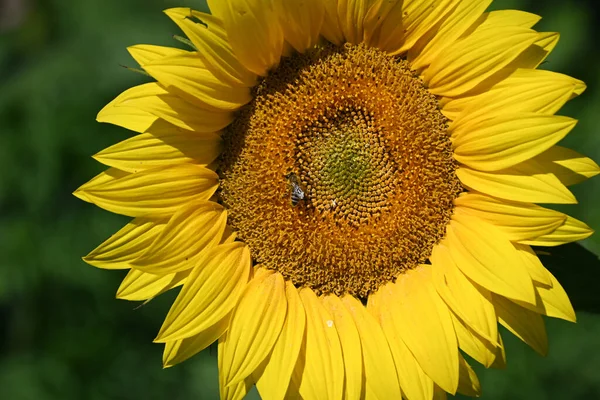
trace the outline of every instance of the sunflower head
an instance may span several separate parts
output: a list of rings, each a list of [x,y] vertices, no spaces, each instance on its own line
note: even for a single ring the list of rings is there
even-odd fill
[[[539,17],[520,11],[485,12],[489,0],[407,0],[403,1],[291,0],[210,0],[210,14],[179,7],[165,12],[188,37],[191,50],[145,45],[131,46],[130,54],[155,81],[126,90],[102,110],[97,118],[140,133],[94,156],[110,168],[77,190],[77,197],[134,220],[84,258],[95,267],[129,270],[117,294],[122,299],[147,301],[172,288],[182,287],[155,341],[165,344],[164,364],[171,367],[218,341],[221,397],[238,400],[255,384],[263,398],[382,398],[433,399],[457,392],[478,397],[481,386],[463,353],[488,367],[504,367],[504,350],[498,322],[542,354],[548,349],[542,315],[575,321],[574,312],[562,287],[540,262],[532,246],[553,246],[588,237],[593,232],[583,222],[535,203],[576,203],[567,187],[600,172],[594,161],[556,144],[576,125],[574,119],[554,115],[564,103],[582,93],[586,86],[580,80],[538,68],[557,43],[558,34],[532,30]]]

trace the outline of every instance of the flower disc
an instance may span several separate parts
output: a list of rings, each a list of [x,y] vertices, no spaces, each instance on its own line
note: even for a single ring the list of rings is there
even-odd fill
[[[406,62],[366,46],[346,45],[338,48],[329,46],[284,60],[275,72],[258,85],[251,104],[242,110],[225,134],[225,149],[221,161],[221,199],[230,211],[229,223],[250,246],[255,262],[280,272],[298,286],[308,286],[319,293],[351,294],[363,298],[383,284],[392,280],[402,271],[426,262],[434,245],[443,237],[453,209],[453,201],[461,191],[447,128],[447,121],[440,111],[436,97],[431,94]],[[290,173],[297,177],[306,197],[295,207],[290,200],[290,183],[286,178]]]

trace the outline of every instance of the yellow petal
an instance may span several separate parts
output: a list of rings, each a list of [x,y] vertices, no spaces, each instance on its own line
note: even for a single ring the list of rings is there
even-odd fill
[[[452,317],[455,331],[460,349],[481,364],[487,368],[491,366],[494,362],[496,357],[496,346],[491,342],[485,339],[478,334],[470,327],[466,325],[463,321],[453,314]]]
[[[551,275],[547,269],[543,265],[535,253],[530,246],[518,243],[512,243],[518,251],[524,264],[533,281],[534,281],[548,287],[552,287],[552,282]]]
[[[393,55],[397,55],[407,51],[432,27],[436,25],[438,21],[451,11],[451,1],[447,0],[406,0],[404,1],[397,1],[394,6],[387,15],[384,22],[382,22],[379,31],[379,41],[375,43],[375,46]]]
[[[378,47],[377,45],[379,41],[379,32],[381,25],[386,19],[389,12],[400,2],[397,0],[370,0],[365,2],[366,4],[366,12],[363,21],[363,30],[362,34],[363,38],[363,43],[370,47]]]
[[[564,223],[566,216],[559,212],[541,207],[530,203],[512,202],[495,198],[480,194],[470,193],[464,193],[455,200],[455,206],[470,214],[494,225],[506,234],[511,241],[516,241],[534,238],[547,234],[553,231]]]
[[[78,189],[91,202],[109,211],[134,217],[152,214],[157,215],[166,215],[174,213],[177,209],[189,201],[196,200],[207,200],[214,194],[218,185],[218,177],[215,172],[206,168],[191,164],[183,164],[170,167],[153,169],[102,182],[92,180]]]
[[[344,374],[344,364],[340,342],[333,317],[324,307],[310,288],[304,288],[300,290],[300,296],[307,316],[306,335],[296,368],[292,377],[292,381],[301,398],[312,399],[322,398],[327,399],[339,399],[343,398]]]
[[[520,306],[539,314],[546,315],[551,317],[560,318],[572,322],[576,322],[576,316],[574,310],[566,293],[562,287],[554,277],[548,272],[549,276],[551,277],[552,285],[548,286],[540,284],[535,284],[536,292],[536,304],[532,305],[515,301],[513,302]]]
[[[224,372],[228,366],[225,363],[223,355],[224,353],[224,348],[227,344],[227,332],[219,338],[218,349],[219,386],[220,390],[220,399],[225,400],[243,400],[253,385],[253,381],[251,377],[232,385],[226,385],[224,379]]]
[[[397,373],[403,395],[409,400],[428,400],[432,398],[434,385],[432,380],[423,370],[402,339],[400,334],[396,328],[397,324],[395,320],[397,313],[393,306],[395,302],[395,290],[388,286],[384,286],[375,293],[371,294],[368,299],[367,309],[376,319],[381,326],[390,348],[396,368]]]
[[[151,129],[153,133],[144,133],[131,138],[109,147],[94,155],[94,159],[108,166],[114,167],[128,172],[132,172],[171,165],[189,163],[193,163],[205,166],[214,161],[220,154],[222,147],[222,140],[218,134],[191,134],[164,122],[164,129]]]
[[[579,183],[600,173],[600,167],[592,160],[570,149],[559,146],[553,146],[548,150],[540,154],[534,158],[535,162],[539,163],[544,170],[553,173],[563,184],[567,186]]]
[[[188,275],[187,271],[175,274],[163,275],[162,276],[146,273],[135,269],[131,269],[118,288],[116,297],[120,299],[131,301],[136,301],[149,300],[170,289],[185,283]]]
[[[508,168],[527,160],[547,150],[567,135],[576,126],[577,120],[562,116],[531,114],[527,114],[513,114],[496,117],[492,119],[475,121],[454,126],[452,133],[452,139],[455,147],[454,156],[457,161],[472,168],[484,171],[495,171]]]
[[[102,110],[97,117],[99,121],[119,124],[118,120],[124,116],[117,114],[116,123],[115,118],[107,121],[105,110],[112,116],[116,112],[111,109],[116,108],[137,109],[143,112],[165,120],[183,129],[205,133],[216,132],[224,128],[234,119],[230,112],[217,112],[201,108],[182,99],[166,90],[157,83],[147,83],[126,90]],[[151,124],[142,130],[134,129],[140,132],[146,132]]]
[[[136,268],[146,272],[160,274],[167,274],[192,268],[204,253],[219,243],[225,229],[227,213],[221,205],[211,201],[194,201],[184,205],[176,212],[152,244],[133,264]]]
[[[465,324],[491,343],[495,343],[497,335],[497,322],[490,292],[485,289],[476,286],[463,275],[454,262],[448,248],[442,244],[438,244],[433,250],[431,257],[433,280],[436,291],[449,307]]]
[[[440,53],[424,73],[424,78],[428,85],[431,92],[437,95],[448,97],[455,97],[467,92],[492,75],[505,67],[536,40],[537,34],[529,29],[517,27],[508,27],[504,28],[496,28],[482,29],[461,40],[457,41]]]
[[[445,390],[455,394],[458,383],[458,351],[456,337],[452,323],[449,309],[435,291],[432,279],[431,266],[420,266],[413,270],[407,271],[399,276],[395,284],[388,284],[395,292],[395,302],[389,305],[394,313],[392,318],[397,331],[426,374]],[[427,337],[427,341],[423,341],[423,337]]]
[[[305,334],[306,318],[305,312],[297,290],[291,282],[287,281],[285,289],[287,304],[287,315],[281,333],[274,346],[272,352],[267,361],[264,369],[260,375],[255,377],[256,386],[262,398],[275,399],[283,399],[287,391],[294,368],[296,364]]]
[[[126,48],[130,54],[142,68],[146,64],[150,63],[154,61],[162,58],[175,56],[188,54],[190,52],[176,48],[152,45],[136,45]]]
[[[235,86],[221,80],[201,63],[194,53],[191,53],[158,59],[144,66],[145,70],[170,92],[178,95],[182,98],[200,108],[217,112],[228,111],[234,111],[250,101],[251,97],[249,87]]]
[[[321,298],[323,304],[327,311],[331,314],[338,333],[342,351],[344,363],[345,376],[344,399],[357,399],[361,397],[361,393],[363,393],[364,381],[363,350],[362,352],[361,341],[357,327],[352,315],[343,304],[337,295],[329,295]]]
[[[278,19],[270,4],[266,4],[261,0],[233,0],[229,1],[215,0],[208,0],[208,4],[212,14],[223,22],[230,43],[235,54],[244,67],[258,75],[266,76],[268,70],[278,63],[282,53],[284,37]]]
[[[545,327],[542,317],[538,314],[522,307],[501,296],[494,295],[494,303],[499,322],[512,333],[531,347],[537,352],[543,356],[547,354],[548,345]]]
[[[537,113],[547,115],[553,115],[584,85],[581,81],[559,73],[541,70],[518,69],[507,78],[480,94],[453,99],[444,105],[443,110],[444,115],[453,120],[457,121],[464,118],[471,120],[484,116],[489,117],[517,113]]]
[[[537,203],[573,204],[577,202],[573,194],[551,173],[539,169],[532,161],[532,159],[501,171],[487,172],[479,171],[465,167],[459,167],[456,172],[457,176],[466,187],[486,194],[508,200]]]
[[[117,107],[115,105],[119,98],[117,98],[105,106],[98,114],[96,120],[102,123],[110,123],[137,132],[146,132],[159,118],[147,111],[142,110],[134,106],[130,107],[121,105]]]
[[[478,378],[475,372],[467,362],[462,355],[459,355],[459,382],[457,392],[471,397],[479,397],[481,394],[481,386]]]
[[[338,0],[322,0],[325,11],[323,24],[322,24],[320,33],[330,42],[336,45],[341,45],[344,41],[344,35],[342,31],[338,17],[338,13],[337,9],[338,5]]]
[[[247,247],[241,241],[217,246],[207,251],[192,271],[187,281],[171,308],[155,341],[156,342],[167,342],[193,336],[208,328],[229,314],[237,302],[248,280],[250,269],[250,253]]]
[[[418,70],[432,63],[441,51],[457,40],[481,15],[485,10],[491,4],[492,0],[463,0],[457,1],[452,9],[445,17],[439,26],[434,28],[420,39],[414,47],[409,50],[408,59],[411,60],[411,68]]]
[[[592,235],[594,232],[590,227],[583,222],[569,216],[568,215],[564,222],[560,226],[550,233],[528,240],[519,241],[521,243],[536,246],[555,246],[585,239]]]
[[[541,305],[541,313],[550,317],[559,318],[572,322],[576,322],[576,316],[572,305],[564,289],[552,274],[549,271],[548,273],[552,282],[552,286],[536,285],[536,289],[542,304]]]
[[[352,44],[358,44],[363,41],[363,23],[370,1],[360,0],[349,0],[347,1],[338,1],[337,12],[339,22],[346,41]]]
[[[535,14],[530,13],[518,10],[497,10],[499,11],[494,11],[484,14],[484,15],[478,29],[489,26],[491,27],[518,26],[526,28],[530,28],[540,21],[541,17]]]
[[[243,67],[235,55],[230,45],[224,28],[220,20],[211,15],[186,8],[172,8],[164,12],[178,25],[198,50],[196,56],[212,73],[220,79],[233,85],[238,85],[250,87],[256,83],[256,75]]]
[[[230,319],[229,314],[213,325],[201,332],[191,337],[183,339],[167,342],[163,354],[163,367],[168,368],[185,361],[209,346],[221,337],[226,331],[229,325]]]
[[[243,380],[253,373],[272,351],[274,345],[282,330],[286,316],[287,306],[285,284],[284,278],[277,272],[260,278],[256,277],[249,283],[233,313],[226,344],[223,349],[224,370],[224,381],[225,385],[235,384]]]
[[[458,268],[471,280],[491,291],[513,299],[535,304],[535,294],[530,276],[524,266],[518,253],[504,234],[494,226],[480,219],[460,212],[457,208],[447,229],[447,245]]]
[[[380,326],[377,322],[366,310],[359,300],[350,295],[346,295],[340,299],[352,316],[357,328],[360,338],[364,363],[365,389],[365,399],[372,399],[401,398],[401,393],[397,375],[393,358],[385,336]]]
[[[321,28],[324,19],[325,11],[322,0],[273,0],[273,6],[274,10],[278,16],[285,39],[289,43],[293,46],[295,50],[301,53],[314,46],[317,42]]]
[[[130,263],[146,251],[147,249],[165,226],[165,220],[146,218],[136,218],[104,242],[83,258],[85,262],[98,268],[113,269],[124,269],[131,268]]]

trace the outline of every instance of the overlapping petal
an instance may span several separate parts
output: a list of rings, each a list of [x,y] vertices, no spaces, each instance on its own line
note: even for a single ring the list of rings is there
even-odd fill
[[[506,66],[526,49],[536,41],[537,34],[530,29],[518,27],[511,27],[501,28],[492,27],[479,30],[464,38],[459,40],[440,53],[425,71],[423,77],[431,92],[437,95],[448,97],[454,97],[464,94]]]
[[[280,334],[267,360],[265,360],[266,365],[261,371],[257,371],[252,375],[255,379],[257,388],[263,398],[283,399],[288,389],[294,369],[298,360],[301,347],[305,337],[306,318],[306,314],[297,290],[291,282],[287,281],[285,284],[285,292],[287,304],[287,311],[284,324]]]
[[[531,347],[537,352],[542,355],[547,355],[548,344],[544,321],[540,315],[516,304],[501,296],[494,295],[494,303],[500,324]]]
[[[370,295],[368,300],[367,309],[377,320],[380,324],[385,335],[393,357],[402,392],[405,397],[410,400],[429,400],[433,397],[434,384],[432,380],[423,370],[415,358],[402,339],[401,334],[397,329],[396,314],[396,310],[391,306],[395,301],[395,290],[389,286],[382,288],[375,293]]]
[[[165,89],[157,83],[146,83],[127,90],[106,106],[98,115],[97,119],[102,122],[108,122],[123,126],[121,120],[131,114],[130,110],[135,110],[140,114],[140,120],[130,128],[139,132],[146,132],[159,117],[183,129],[204,133],[217,132],[230,124],[233,119],[232,113],[226,111],[220,112],[200,108]],[[124,112],[119,114],[119,108],[125,108]],[[154,115],[154,119],[147,116]]]
[[[273,0],[273,7],[275,12],[279,18],[280,24],[286,41],[290,43],[295,50],[301,53],[312,47],[317,43],[325,15],[325,9],[322,0]]]
[[[510,298],[533,304],[535,304],[535,294],[533,284],[530,277],[522,263],[520,256],[510,242],[507,236],[494,226],[476,217],[460,212],[457,208],[447,229],[446,243],[456,264],[467,277],[488,290]]]
[[[236,56],[245,68],[258,75],[265,76],[271,68],[279,63],[283,48],[284,36],[277,16],[270,2],[266,3],[260,0],[233,0],[229,1],[215,0],[208,0],[208,4],[212,14],[222,21],[230,44]]]
[[[567,117],[550,115],[528,114],[509,114],[489,119],[473,121],[455,125],[452,131],[452,137],[454,148],[454,158],[461,163],[479,171],[496,171],[508,168],[527,160],[547,150],[567,135],[578,121]]]
[[[492,0],[463,0],[453,2],[451,9],[438,26],[435,26],[416,43],[408,52],[408,57],[414,69],[419,70],[429,65],[434,61],[441,51],[453,43],[470,28],[492,2]]]
[[[548,234],[554,231],[564,223],[567,216],[557,211],[548,209],[532,204],[507,201],[480,194],[472,193],[464,193],[455,200],[455,206],[466,212],[494,225],[504,232],[508,237],[512,241],[528,240]]]
[[[83,200],[91,202],[107,210],[120,214],[136,217],[151,215],[162,216],[173,214],[181,205],[193,200],[208,200],[216,191],[218,184],[218,177],[214,171],[197,165],[189,164],[184,164],[148,170],[133,174],[118,174],[113,178],[109,173],[110,179],[94,179],[80,187],[74,194],[80,196]]]
[[[205,166],[213,162],[219,155],[222,149],[222,141],[220,136],[212,133],[194,134],[183,130],[163,121],[159,120],[148,128],[146,132],[109,147],[93,156],[96,160],[108,166],[129,172],[136,172],[157,167],[164,167],[177,164],[192,163]]]
[[[450,393],[455,393],[458,383],[458,349],[449,309],[435,291],[433,283],[431,268],[422,265],[414,270],[408,271],[399,276],[395,284],[388,284],[380,290],[390,290],[392,300],[388,305],[393,311],[391,319],[395,329],[426,374],[437,384]],[[422,337],[427,337],[428,341],[423,341]]]
[[[140,257],[133,262],[135,268],[148,272],[158,274],[167,274],[192,268],[198,260],[208,250],[219,243],[225,229],[227,213],[221,205],[210,201],[193,201],[183,206],[174,214],[158,236]]]
[[[480,287],[476,287],[459,269],[454,262],[448,248],[441,244],[434,247],[431,259],[432,265],[433,283],[437,292],[453,312],[471,329],[491,343],[495,343],[497,335],[497,323],[490,292]]]
[[[201,61],[202,65],[211,71],[218,78],[232,85],[251,87],[256,83],[256,75],[245,68],[237,58],[228,40],[226,32],[221,20],[212,15],[185,8],[174,8],[164,11],[182,30],[194,45],[197,50],[195,55]]]
[[[444,105],[442,112],[450,119],[456,121],[465,119],[470,120],[476,120],[480,118],[492,118],[503,115],[518,113],[536,113],[544,115],[553,115],[572,97],[583,92],[585,84],[579,80],[555,72],[531,69],[518,69],[509,76],[484,92],[479,94],[452,99]],[[455,126],[456,122],[451,126]]]
[[[431,27],[436,25],[442,18],[452,10],[453,1],[449,0],[405,0],[403,1],[396,1],[379,27],[377,41],[373,42],[373,46],[395,55],[401,54],[409,50]]]
[[[503,170],[487,172],[480,171],[463,166],[457,169],[456,173],[463,185],[470,189],[503,199],[523,202],[542,203],[572,204],[577,202],[574,196],[558,178],[550,172],[539,169],[534,160],[529,160]]]
[[[285,321],[287,309],[285,282],[281,274],[277,272],[254,277],[246,288],[233,312],[231,323],[228,332],[227,340],[223,347],[223,368],[220,372],[223,376],[224,383],[228,386],[244,380],[254,372],[272,350],[282,330]]]
[[[165,226],[166,220],[162,219],[148,218],[136,218],[96,248],[82,259],[88,263],[99,268],[114,269],[126,269],[131,268],[131,263],[145,252],[147,248],[162,231]]]
[[[173,288],[183,284],[186,281],[189,271],[183,271],[179,273],[175,273],[166,275],[157,275],[148,273],[135,269],[131,269],[118,288],[116,297],[120,299],[132,301],[147,301]]]
[[[189,283],[184,286],[171,308],[155,341],[160,342],[167,342],[193,336],[212,326],[231,312],[248,281],[250,270],[250,254],[247,246],[239,242],[216,246],[209,250],[193,269],[188,278]]]
[[[297,365],[292,376],[291,395],[299,394],[303,398],[313,398],[342,399],[345,377],[342,349],[333,317],[321,303],[314,292],[309,288],[302,288],[299,293],[306,313],[306,337],[301,349]]]
[[[321,298],[322,303],[326,309],[331,315],[337,330],[343,355],[345,376],[344,395],[344,399],[354,399],[359,398],[364,391],[365,382],[365,374],[363,362],[363,354],[360,336],[352,315],[336,295],[329,295]]]

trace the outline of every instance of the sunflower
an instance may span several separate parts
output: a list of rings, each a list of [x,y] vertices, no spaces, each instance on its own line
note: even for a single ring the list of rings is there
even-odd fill
[[[480,385],[464,354],[487,367],[504,367],[505,355],[498,322],[541,354],[548,350],[543,315],[575,321],[575,315],[565,291],[541,263],[531,246],[554,246],[588,237],[593,231],[581,221],[535,203],[566,204],[577,202],[567,187],[599,173],[599,167],[588,158],[556,145],[577,123],[571,118],[554,115],[564,103],[585,91],[584,82],[561,74],[537,69],[557,43],[559,34],[532,30],[540,17],[519,10],[484,12],[492,0],[272,0],[209,0],[210,14],[179,7],[165,12],[186,35],[190,50],[138,44],[128,51],[154,81],[126,90],[100,112],[97,119],[141,133],[93,156],[109,168],[74,192],[80,199],[134,219],[83,259],[98,268],[129,270],[116,297],[147,301],[168,290],[182,286],[155,341],[164,344],[164,367],[176,365],[217,341],[221,397],[239,400],[254,384],[264,399],[444,398],[448,392],[479,396]]]

